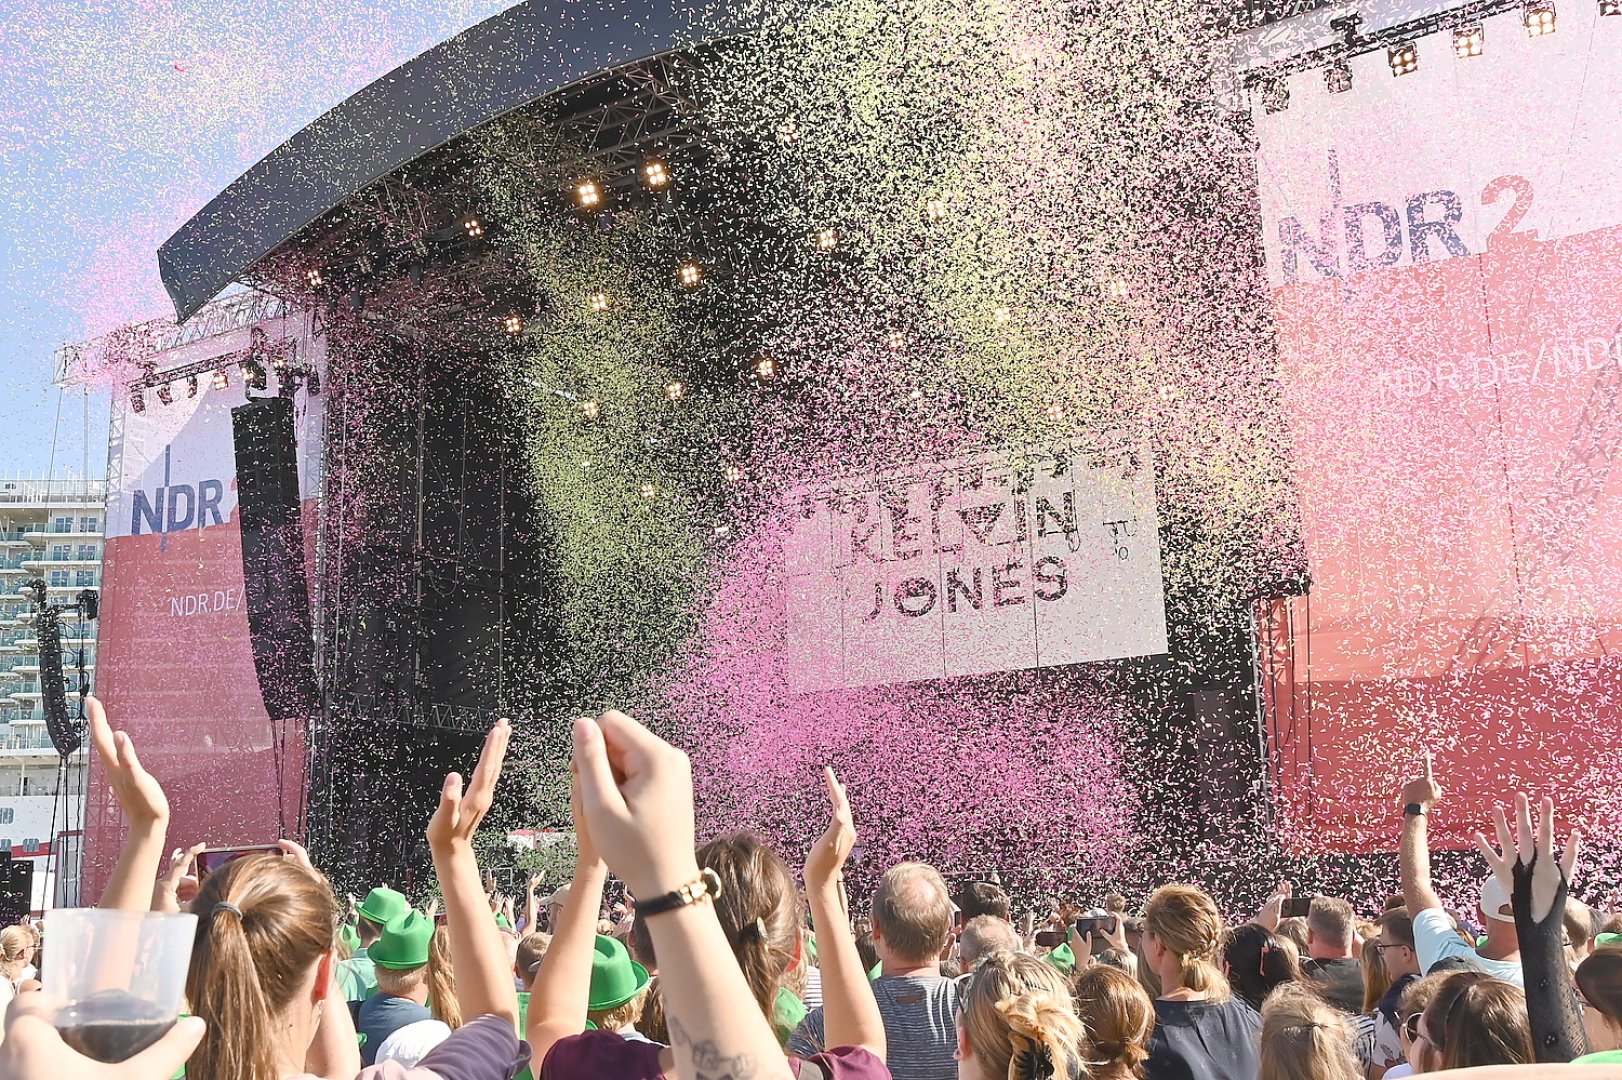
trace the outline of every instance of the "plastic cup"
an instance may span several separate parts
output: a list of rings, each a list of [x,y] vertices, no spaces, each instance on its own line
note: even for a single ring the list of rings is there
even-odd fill
[[[41,974],[43,990],[66,1001],[53,1021],[65,1042],[87,1057],[110,1064],[124,1061],[161,1039],[177,1020],[183,999],[197,920],[195,915],[92,909],[53,909],[47,917],[48,941]]]

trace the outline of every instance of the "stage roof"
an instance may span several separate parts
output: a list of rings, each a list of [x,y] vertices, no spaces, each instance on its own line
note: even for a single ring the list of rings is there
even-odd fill
[[[670,0],[528,0],[427,51],[364,88],[287,140],[225,189],[163,244],[158,253],[160,274],[182,322],[267,255],[358,191],[432,150],[489,121],[560,92],[599,73],[747,30],[743,13],[725,7],[679,8]]]

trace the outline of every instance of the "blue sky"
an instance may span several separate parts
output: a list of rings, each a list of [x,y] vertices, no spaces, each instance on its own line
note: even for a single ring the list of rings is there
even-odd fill
[[[510,5],[499,0],[324,0],[319,6],[295,0],[111,0],[95,3],[0,1],[0,292],[0,477],[45,476],[54,466],[55,475],[104,475],[108,398],[51,387],[53,355],[58,348],[121,324],[171,313],[156,272],[156,247],[218,191],[291,134],[359,88],[417,53]]]

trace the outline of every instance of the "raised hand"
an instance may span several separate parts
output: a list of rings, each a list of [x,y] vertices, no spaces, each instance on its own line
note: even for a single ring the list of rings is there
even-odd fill
[[[588,842],[638,897],[657,896],[686,884],[698,877],[694,846],[694,822],[691,765],[685,753],[660,739],[630,717],[611,709],[596,720],[580,719],[573,725],[574,755],[581,809],[590,839],[582,838],[582,859]]]
[[[807,891],[837,882],[856,842],[856,833],[846,791],[831,767],[824,767],[824,780],[831,806],[830,824],[809,851],[804,870],[805,883]]]
[[[187,849],[176,848],[171,855],[169,865],[163,876],[159,878],[154,892],[152,911],[177,913],[196,896],[200,883],[195,875],[195,864],[198,855],[206,848],[206,844],[198,843]]]
[[[86,705],[91,740],[94,751],[102,763],[105,774],[126,816],[132,824],[167,823],[170,811],[168,801],[158,781],[144,770],[127,733],[112,731],[103,707],[96,697],[88,696]]]
[[[1433,774],[1433,761],[1431,753],[1427,751],[1423,759],[1421,776],[1405,784],[1401,790],[1399,800],[1403,805],[1417,804],[1428,809],[1440,802],[1444,794],[1442,787],[1436,781]]]
[[[1514,896],[1514,871],[1518,867],[1531,873],[1531,918],[1540,923],[1550,914],[1560,887],[1571,880],[1580,848],[1580,835],[1574,831],[1568,839],[1563,852],[1556,854],[1553,837],[1554,811],[1552,799],[1544,798],[1541,802],[1538,821],[1534,824],[1528,799],[1523,793],[1515,797],[1515,828],[1512,834],[1503,806],[1495,807],[1494,814],[1498,845],[1497,849],[1482,833],[1476,833],[1476,844],[1507,895]]]
[[[1276,930],[1282,917],[1284,903],[1293,896],[1293,884],[1286,880],[1280,880],[1274,890],[1265,902],[1254,920],[1255,923],[1269,930]]]
[[[277,845],[285,856],[313,876],[321,876],[312,861],[306,848],[294,841],[283,838],[277,841]]]
[[[448,773],[442,786],[440,801],[427,829],[427,837],[431,849],[448,850],[463,847],[471,849],[473,836],[492,803],[511,733],[509,721],[502,719],[488,732],[477,766],[465,787],[460,773]],[[489,875],[486,882],[488,892],[494,893],[493,875]]]

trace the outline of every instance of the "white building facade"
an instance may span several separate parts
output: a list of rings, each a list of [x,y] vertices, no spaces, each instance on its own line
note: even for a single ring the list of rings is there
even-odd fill
[[[0,852],[33,864],[31,909],[39,911],[52,906],[76,906],[79,902],[79,871],[89,753],[87,745],[64,761],[52,746],[45,720],[35,605],[23,585],[34,580],[45,581],[49,605],[73,605],[83,590],[100,590],[106,487],[100,480],[0,480]],[[78,714],[81,665],[88,685],[94,690],[95,623],[72,611],[61,614],[61,643],[70,717]]]

